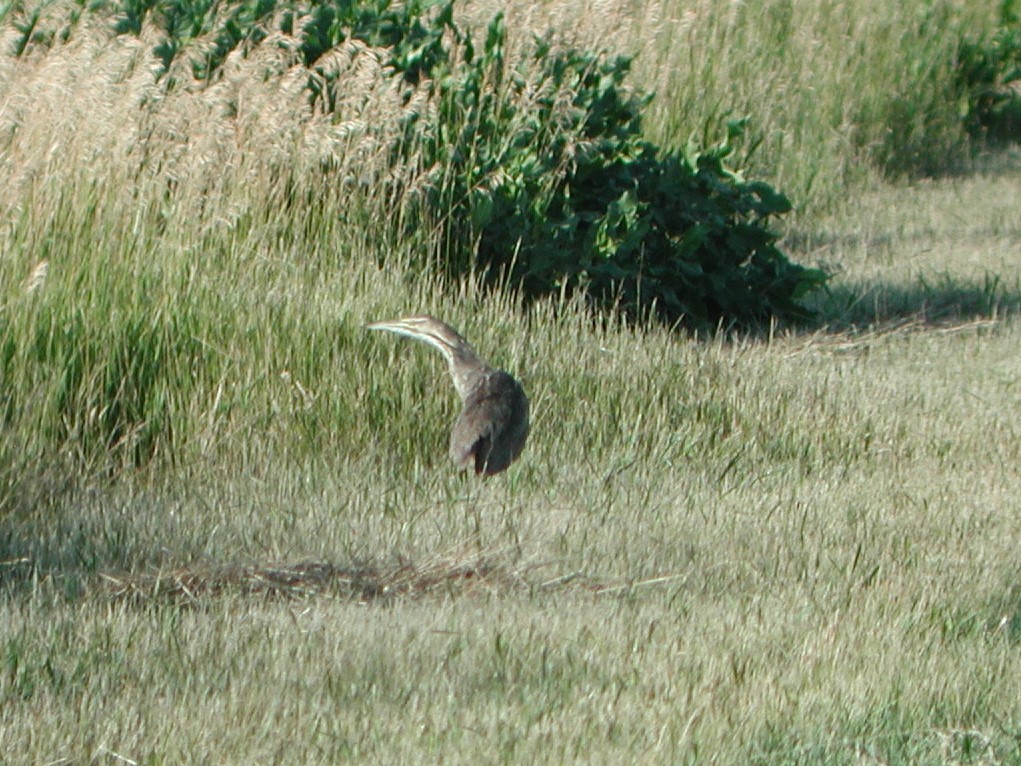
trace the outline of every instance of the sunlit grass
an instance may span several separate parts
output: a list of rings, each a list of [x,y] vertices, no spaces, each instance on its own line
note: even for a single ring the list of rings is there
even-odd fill
[[[330,124],[302,111],[295,125],[247,82],[243,61],[219,91],[177,95],[176,108],[148,114],[152,154],[140,156],[136,117],[145,52],[105,48],[101,34],[63,52],[63,64],[2,59],[0,105],[3,222],[0,250],[0,757],[3,762],[295,762],[1012,763],[1021,760],[1018,423],[1019,170],[1016,152],[986,156],[968,175],[901,186],[857,185],[851,204],[800,218],[786,240],[793,256],[836,272],[817,327],[711,340],[591,315],[580,301],[520,302],[467,283],[446,285],[420,269],[431,232],[397,242],[380,223],[390,202],[358,179],[364,156],[329,142]],[[533,403],[533,432],[521,461],[490,482],[455,473],[444,444],[458,404],[440,359],[426,347],[388,342],[362,330],[365,322],[423,310],[448,319],[490,360],[522,378]],[[762,147],[755,160],[796,186],[848,159],[806,138],[830,129],[777,105],[764,124],[805,130],[798,155]],[[713,85],[759,93],[764,81],[742,81],[776,34],[741,23],[727,33],[763,43],[731,46]],[[376,73],[370,117],[384,127],[400,105]],[[821,51],[845,34],[869,51],[877,14],[820,39]],[[239,133],[218,129],[229,83],[241,89]],[[798,10],[794,39],[812,33],[834,6]],[[878,65],[858,77],[865,96],[896,68]],[[795,80],[817,65],[786,52]],[[86,72],[88,88],[71,89],[67,72]],[[907,22],[910,10],[892,9],[888,29]],[[725,15],[698,20],[722,34]],[[709,46],[687,53],[708,67]],[[663,112],[649,126],[669,136]],[[819,96],[823,112],[842,95]]]
[[[865,185],[887,177],[956,171],[969,164],[969,147],[958,113],[960,94],[953,78],[959,40],[966,36],[977,36],[994,27],[1002,4],[994,1],[890,4],[868,0],[849,2],[802,0],[656,0],[652,2],[615,3],[599,0],[493,3],[478,0],[468,5],[479,18],[504,7],[513,22],[537,31],[553,25],[581,44],[635,54],[635,83],[656,95],[647,111],[646,128],[651,138],[667,146],[682,146],[691,139],[703,142],[721,136],[725,120],[747,116],[752,120],[742,162],[754,177],[765,177],[791,196],[798,211],[813,216],[853,199]]]

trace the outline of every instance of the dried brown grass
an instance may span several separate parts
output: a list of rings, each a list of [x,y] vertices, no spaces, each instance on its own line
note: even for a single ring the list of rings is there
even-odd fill
[[[284,564],[219,567],[206,565],[173,568],[167,571],[102,573],[85,584],[94,594],[141,605],[157,601],[167,601],[186,606],[208,605],[217,597],[238,595],[288,599],[335,598],[363,604],[383,604],[395,600],[460,597],[483,594],[503,598],[532,593],[569,590],[596,595],[617,596],[656,586],[681,584],[689,575],[669,574],[635,580],[593,577],[575,569],[551,577],[544,573],[563,570],[564,561],[523,561],[519,555],[463,551],[414,562],[405,559],[353,566],[310,560]],[[27,558],[9,563],[21,567],[31,562]]]
[[[398,598],[423,597],[436,592],[467,595],[481,588],[492,593],[526,587],[521,573],[498,562],[481,556],[466,556],[437,559],[417,564],[406,561],[397,561],[387,565],[341,566],[325,562],[305,561],[289,564],[219,568],[213,567],[179,568],[164,572],[111,574],[101,574],[100,589],[113,598],[145,603],[155,600],[167,600],[197,605],[223,594],[255,595],[276,598],[336,597],[361,603],[378,603]]]
[[[168,73],[157,79],[160,64],[152,51],[158,39],[155,29],[147,25],[139,37],[114,36],[105,18],[85,16],[68,41],[30,51],[20,58],[3,57],[0,67],[0,173],[7,179],[0,192],[0,206],[16,216],[28,205],[36,211],[60,207],[47,197],[67,193],[65,181],[119,189],[110,204],[140,206],[166,204],[171,190],[174,212],[223,223],[237,217],[246,206],[277,201],[296,189],[322,187],[322,168],[330,168],[329,184],[363,191],[388,171],[388,152],[401,135],[403,121],[430,108],[424,87],[416,90],[383,66],[385,52],[351,40],[320,59],[316,72],[300,64],[297,40],[278,33],[250,51],[230,53],[217,80],[209,85],[194,78],[190,65],[212,42],[196,37],[177,56]],[[310,103],[308,82],[315,79],[325,86],[324,75],[334,79],[337,107],[332,115]],[[9,46],[13,32],[7,26],[0,46]],[[418,171],[410,162],[407,173]]]

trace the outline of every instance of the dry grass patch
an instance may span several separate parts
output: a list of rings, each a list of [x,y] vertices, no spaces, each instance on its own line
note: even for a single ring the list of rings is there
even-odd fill
[[[387,566],[369,566],[348,567],[322,562],[307,561],[288,565],[235,567],[227,569],[209,567],[183,568],[165,572],[115,575],[103,574],[100,581],[105,591],[114,599],[127,599],[142,603],[155,599],[164,599],[196,604],[225,593],[296,599],[325,596],[348,599],[365,604],[388,601],[396,598],[421,597],[438,592],[449,594],[452,590],[467,595],[479,588],[493,592],[510,588],[526,587],[522,574],[479,557],[461,560],[447,559],[417,564],[400,562]]]
[[[398,561],[388,564],[345,566],[321,561],[304,561],[291,564],[221,567],[209,566],[180,567],[167,571],[132,573],[103,573],[77,585],[94,595],[143,605],[162,600],[183,606],[208,606],[213,598],[257,596],[271,599],[302,600],[318,597],[342,599],[365,605],[386,605],[396,600],[482,596],[504,598],[530,593],[546,593],[568,589],[600,596],[626,596],[654,586],[677,585],[691,578],[691,573],[627,580],[601,579],[569,568],[561,561],[528,562],[512,555],[472,554],[442,556],[423,562]],[[0,567],[26,568],[29,558],[0,563]]]

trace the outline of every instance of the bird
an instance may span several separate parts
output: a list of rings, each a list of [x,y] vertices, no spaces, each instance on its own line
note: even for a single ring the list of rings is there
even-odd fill
[[[462,402],[462,409],[450,433],[449,456],[460,469],[474,468],[475,475],[492,476],[505,470],[520,456],[529,433],[529,401],[520,382],[505,371],[493,367],[481,358],[462,336],[446,323],[434,317],[422,315],[368,324],[365,329],[387,331],[424,342],[440,351],[447,363],[454,386]]]

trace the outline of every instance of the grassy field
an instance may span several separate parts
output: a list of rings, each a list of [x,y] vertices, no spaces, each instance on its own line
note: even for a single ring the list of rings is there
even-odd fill
[[[876,0],[817,2],[810,0],[689,0],[633,0],[627,3],[592,0],[495,3],[475,0],[466,6],[484,20],[496,8],[506,8],[513,28],[537,32],[553,26],[583,44],[634,54],[636,80],[656,93],[646,121],[649,136],[667,145],[682,145],[691,138],[718,138],[722,119],[749,116],[751,137],[741,164],[785,189],[810,216],[854,197],[861,184],[877,178],[940,172],[967,164],[967,150],[959,120],[959,96],[952,67],[961,38],[977,39],[991,30],[1004,2],[908,2],[892,5]]]
[[[358,179],[375,155],[354,124],[341,136],[298,109],[288,76],[251,81],[266,61],[238,61],[215,89],[174,94],[139,122],[148,89],[146,48],[88,28],[56,55],[0,60],[0,226],[0,761],[7,763],[662,763],[1021,764],[1021,442],[1017,431],[1021,288],[1021,156],[1015,148],[990,152],[940,180],[888,183],[862,153],[811,140],[830,129],[805,111],[808,62],[790,76],[801,116],[768,115],[794,157],[764,144],[754,161],[801,192],[822,183],[831,202],[800,208],[784,239],[792,257],[836,272],[816,326],[752,338],[708,339],[591,316],[575,301],[525,305],[465,283],[446,285],[421,274],[430,236],[396,242],[377,226],[382,201],[363,185],[315,183],[324,156]],[[364,322],[422,311],[448,318],[491,360],[522,377],[533,403],[533,435],[519,464],[489,482],[454,473],[444,451],[457,400],[434,351],[362,330]],[[362,51],[345,51],[363,86],[360,118],[384,132],[405,104]],[[680,19],[688,6],[647,6],[610,41],[626,47],[632,34],[659,40],[653,12]],[[662,44],[662,56],[635,73],[668,93],[683,50]],[[810,31],[845,5],[865,20],[873,2],[825,3],[798,28]],[[860,92],[878,94],[890,72],[887,59],[858,71]],[[756,93],[733,58],[713,81]],[[686,139],[663,111],[647,126],[669,142]],[[842,33],[870,51],[874,21]],[[573,31],[594,35],[597,3]],[[886,16],[891,30],[924,4]],[[708,106],[688,121],[699,129],[714,116]]]

